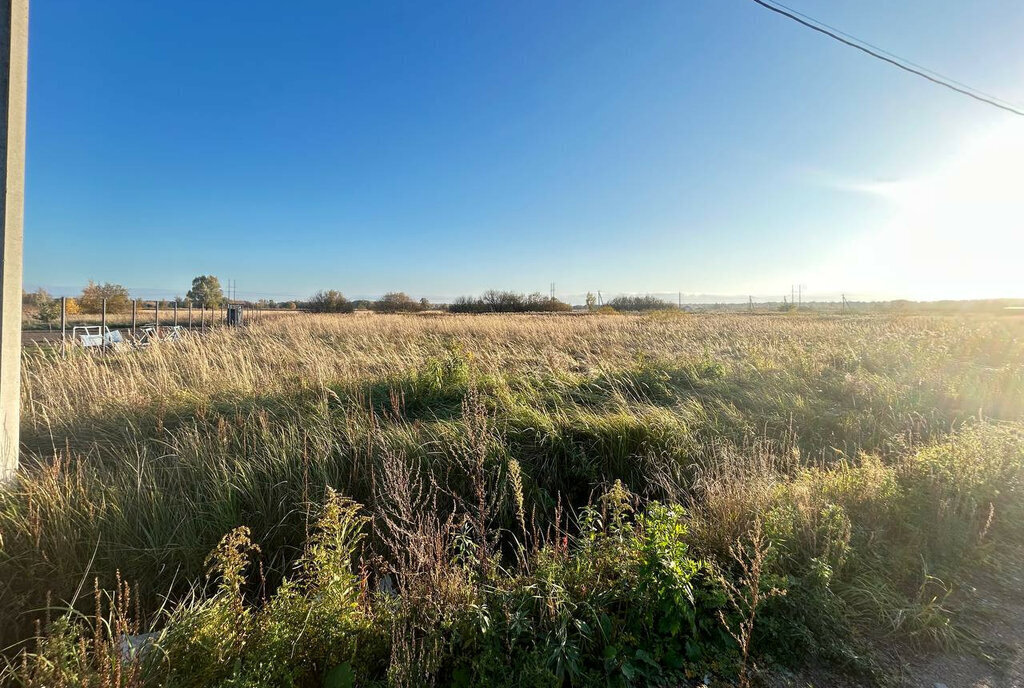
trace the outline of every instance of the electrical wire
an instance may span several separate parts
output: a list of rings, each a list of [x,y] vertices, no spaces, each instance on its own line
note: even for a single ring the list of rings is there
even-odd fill
[[[1024,110],[952,79],[883,50],[810,17],[782,5],[764,0],[752,0],[754,3],[846,45],[938,85],[981,102],[1020,116],[1024,116]]]

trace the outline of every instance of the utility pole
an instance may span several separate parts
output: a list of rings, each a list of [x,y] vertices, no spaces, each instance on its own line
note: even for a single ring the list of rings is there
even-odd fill
[[[677,301],[677,307],[680,311],[682,309],[681,296],[681,292],[682,291],[678,292]]]
[[[2,194],[0,198],[0,282],[2,289],[0,300],[0,480],[7,480],[18,470],[20,439],[20,379],[22,296],[24,179],[28,49],[28,0],[6,0],[0,4],[0,145],[2,149]]]
[[[749,296],[748,299],[749,306],[749,310],[752,314],[754,312],[753,301],[752,296]]]

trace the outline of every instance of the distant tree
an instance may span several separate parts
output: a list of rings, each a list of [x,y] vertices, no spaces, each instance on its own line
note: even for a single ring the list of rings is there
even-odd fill
[[[289,310],[297,310],[298,306],[297,302],[293,300],[288,302],[287,303],[285,307]]]
[[[519,293],[505,291],[489,290],[478,298],[464,296],[456,298],[448,307],[449,311],[455,313],[474,313],[497,312],[509,313],[524,312],[558,312],[571,311],[571,305],[536,292],[525,296]]]
[[[386,294],[372,304],[372,310],[383,313],[412,312],[420,310],[420,304],[403,292],[391,292]]]
[[[597,300],[595,296],[591,291],[586,294],[585,301],[586,307],[588,311],[594,311],[597,304]]]
[[[482,300],[468,296],[461,296],[455,298],[448,306],[449,312],[456,313],[478,313],[485,310]]]
[[[666,309],[672,307],[668,302],[651,295],[646,295],[642,296],[617,296],[608,303],[617,311],[642,311]]]
[[[96,284],[90,280],[77,301],[82,313],[101,313],[103,300],[106,299],[107,313],[120,313],[127,312],[130,308],[131,299],[128,290],[122,285],[110,283]]]
[[[77,315],[82,312],[78,300],[70,297],[66,299],[66,304],[65,306],[67,315]]]
[[[571,311],[571,306],[555,298],[536,292],[521,300],[521,310],[525,312],[562,312]]]
[[[45,290],[41,289],[36,293],[35,306],[37,310],[34,317],[49,328],[49,327],[60,318],[61,309],[60,302],[56,299],[51,298]]]
[[[425,296],[420,299],[420,306],[421,310],[427,310],[431,309],[431,305],[429,301]]]
[[[51,296],[45,288],[40,287],[34,292],[23,292],[22,301],[23,306],[32,307],[37,307],[42,304],[52,300]]]
[[[354,308],[353,304],[340,291],[334,290],[328,290],[326,291],[319,291],[311,297],[308,303],[309,308],[314,312],[323,313],[345,313],[352,312]]]
[[[224,294],[218,278],[212,275],[201,275],[196,277],[192,281],[192,285],[186,296],[191,301],[210,308],[219,308],[224,302]]]

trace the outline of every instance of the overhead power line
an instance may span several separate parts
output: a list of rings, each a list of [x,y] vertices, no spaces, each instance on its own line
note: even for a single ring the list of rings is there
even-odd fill
[[[1024,109],[1020,108],[935,72],[883,50],[810,17],[782,5],[764,0],[751,0],[757,4],[773,12],[783,16],[839,42],[933,83],[981,102],[1020,116],[1024,116]]]

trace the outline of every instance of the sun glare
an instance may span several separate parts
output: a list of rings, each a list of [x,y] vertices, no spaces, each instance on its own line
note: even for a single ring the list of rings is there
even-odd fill
[[[1016,122],[967,138],[948,162],[916,177],[895,182],[858,185],[857,189],[879,196],[892,205],[891,221],[845,248],[821,280],[845,282],[839,287],[886,291],[888,296],[918,299],[1024,297],[1024,127]]]

